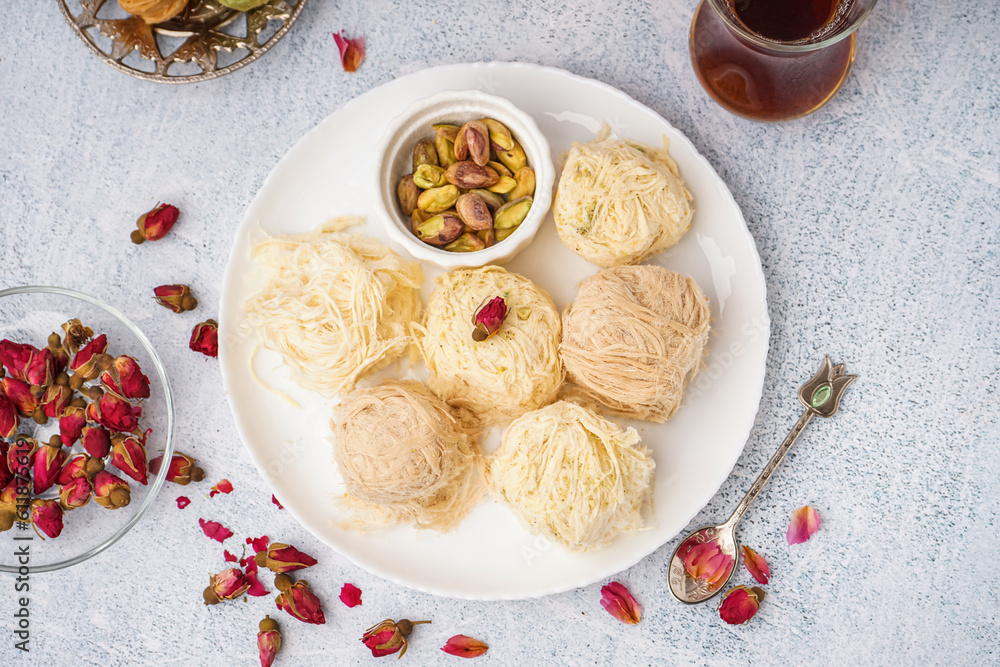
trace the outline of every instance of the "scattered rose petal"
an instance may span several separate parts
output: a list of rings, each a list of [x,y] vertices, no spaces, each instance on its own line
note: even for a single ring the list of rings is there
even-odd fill
[[[224,560],[227,562],[239,562],[235,555],[228,551],[229,550],[224,550]]]
[[[269,537],[265,535],[258,538],[246,538],[246,544],[250,544],[254,550],[255,553],[267,550],[269,543]]]
[[[183,509],[189,505],[191,501],[187,496],[181,496],[176,499],[177,505],[179,509]]]
[[[461,634],[453,636],[449,639],[441,650],[451,655],[466,658],[474,658],[484,654],[488,650],[488,646],[484,643],[476,639]]]
[[[233,486],[227,479],[223,479],[212,487],[209,497],[211,498],[221,493],[224,494],[230,494],[233,490]]]
[[[719,586],[728,579],[733,565],[733,556],[723,553],[717,541],[711,540],[707,542],[696,544],[690,549],[684,559],[685,570],[690,577],[704,580],[710,588]]]
[[[742,545],[742,559],[745,566],[750,573],[757,582],[763,584],[767,584],[769,580],[769,567],[765,559],[748,546]]]
[[[351,583],[345,583],[340,593],[340,599],[347,607],[352,608],[362,604],[361,595],[362,595],[362,591]]]
[[[790,523],[787,530],[786,538],[789,545],[802,543],[806,541],[818,530],[820,523],[820,519],[818,514],[815,509],[807,505],[793,511]]]
[[[257,577],[258,567],[252,559],[246,559],[247,562],[240,561],[245,569],[245,578],[250,583],[250,587],[247,592],[248,595],[258,597],[270,594],[259,581]]]
[[[277,500],[274,494],[272,494],[272,498],[271,500],[273,504],[277,506],[279,510],[283,510],[284,508],[282,504]]]
[[[758,587],[750,588],[743,586],[736,586],[727,592],[719,609],[720,616],[725,622],[734,625],[747,623],[759,610],[760,603],[764,598],[764,591]]]
[[[617,582],[612,582],[602,587],[601,592],[602,596],[600,604],[607,612],[620,621],[627,624],[638,624],[641,618],[641,607],[625,586]]]
[[[199,519],[199,523],[205,535],[221,543],[233,535],[233,533],[218,522],[211,521],[207,521],[203,519]]]
[[[353,39],[345,39],[340,32],[333,33],[333,37],[339,49],[343,68],[347,72],[352,72],[356,71],[362,62],[365,56],[364,38],[360,37]]]

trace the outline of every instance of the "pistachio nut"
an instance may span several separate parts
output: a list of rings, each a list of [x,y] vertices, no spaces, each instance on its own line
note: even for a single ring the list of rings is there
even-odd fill
[[[454,143],[456,139],[460,129],[458,126],[450,124],[435,124],[431,126],[435,131],[437,136],[442,137],[450,142]]]
[[[423,164],[417,167],[413,175],[413,182],[420,188],[425,190],[430,188],[443,186],[447,184],[447,180],[445,176],[445,170],[439,166],[428,164]]]
[[[516,186],[516,181],[511,177],[507,176],[503,176],[499,178],[498,182],[493,185],[488,187],[488,190],[500,194],[505,194],[512,191]]]
[[[481,166],[469,161],[460,161],[450,166],[446,171],[446,177],[449,183],[459,187],[470,189],[494,186],[500,179],[499,174],[488,166]]]
[[[515,188],[508,193],[510,201],[526,196],[533,196],[536,182],[535,177],[535,172],[529,167],[523,167],[514,174],[514,179],[517,184]]]
[[[509,229],[518,227],[526,217],[532,205],[532,197],[522,197],[522,198],[510,201],[499,209],[494,216],[494,225],[497,231],[504,229]]]
[[[397,187],[397,196],[402,212],[406,215],[411,215],[414,209],[416,208],[420,190],[416,185],[413,179],[413,174],[406,174],[400,180]]]
[[[486,118],[482,122],[487,126],[490,141],[498,145],[505,150],[509,150],[513,149],[514,141],[510,131],[507,127],[494,119]]]
[[[460,237],[463,227],[460,219],[456,216],[448,214],[434,216],[422,223],[417,229],[417,236],[426,243],[434,245],[445,245]]]
[[[527,165],[527,158],[521,146],[515,141],[512,149],[507,150],[498,144],[491,144],[497,155],[498,160],[506,166],[513,174]]]
[[[439,158],[439,163],[441,167],[446,168],[458,161],[454,154],[454,146],[453,142],[440,135],[436,135],[434,142]]]
[[[491,213],[486,203],[479,195],[470,193],[460,195],[457,200],[455,206],[458,215],[466,225],[476,231],[491,229],[493,224]]]
[[[445,211],[453,206],[459,195],[458,188],[454,185],[447,185],[424,190],[419,196],[417,202],[418,207],[429,213],[439,213]]]
[[[468,159],[469,155],[468,147],[464,133],[460,130],[453,143],[453,149],[456,160],[460,161]]]
[[[496,229],[495,232],[496,242],[500,242],[504,240],[514,233],[517,229],[517,227],[512,228]]]
[[[492,160],[487,163],[487,166],[491,167],[496,171],[502,176],[514,177],[514,175],[506,166],[499,162],[494,160]]]
[[[464,140],[469,152],[469,158],[479,166],[485,166],[489,160],[490,147],[489,132],[485,123],[480,120],[474,120],[466,123],[460,130],[460,135]]]
[[[419,225],[434,216],[419,208],[415,208],[411,215],[411,230],[416,236]]]
[[[421,164],[429,164],[437,166],[439,163],[437,152],[433,142],[428,139],[420,139],[414,147],[412,164],[414,172]]]
[[[468,192],[480,196],[486,204],[491,213],[494,212],[506,202],[503,196],[485,189],[473,189]]]
[[[463,233],[456,239],[445,246],[445,249],[454,252],[472,252],[484,249],[486,247],[484,242],[475,235],[470,233]]]
[[[493,229],[477,231],[476,236],[484,243],[484,247],[488,248],[492,246],[496,243],[496,235]]]

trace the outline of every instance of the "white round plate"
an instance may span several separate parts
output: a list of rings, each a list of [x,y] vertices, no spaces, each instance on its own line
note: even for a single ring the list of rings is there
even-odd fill
[[[360,566],[397,583],[434,594],[473,599],[516,599],[543,596],[600,581],[638,562],[678,534],[717,491],[739,457],[754,420],[761,395],[769,333],[764,279],[754,242],[727,187],[688,140],[656,113],[607,85],[554,69],[520,64],[463,64],[430,69],[391,81],[352,100],[309,132],[280,160],[257,194],[238,230],[225,277],[220,314],[222,375],[237,428],[252,458],[285,508],[322,541]],[[443,90],[476,88],[507,98],[533,116],[550,143],[557,165],[573,141],[590,141],[607,121],[615,135],[658,146],[665,135],[694,199],[695,213],[691,229],[677,246],[653,259],[657,264],[693,276],[710,298],[714,320],[705,367],[694,381],[678,414],[666,424],[633,423],[656,458],[655,513],[647,530],[617,537],[609,547],[590,553],[571,553],[527,533],[505,506],[486,499],[453,532],[444,535],[400,526],[360,533],[337,527],[346,516],[335,501],[344,489],[332,457],[329,422],[334,401],[296,387],[277,354],[261,347],[254,358],[255,341],[239,338],[238,327],[243,302],[260,287],[249,253],[254,232],[301,233],[336,215],[364,215],[367,223],[357,230],[389,244],[369,184],[373,151],[389,121],[416,100]],[[532,244],[506,266],[546,288],[560,310],[573,298],[578,281],[598,270],[561,245],[550,214]],[[398,364],[378,376],[423,375],[424,369]],[[301,404],[299,408],[253,380],[251,358],[259,378]],[[441,270],[425,264],[425,298]]]

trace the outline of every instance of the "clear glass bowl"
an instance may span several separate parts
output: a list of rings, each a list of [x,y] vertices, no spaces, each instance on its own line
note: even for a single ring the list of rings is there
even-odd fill
[[[113,356],[128,355],[136,359],[145,375],[150,379],[150,397],[141,402],[142,412],[138,425],[144,430],[153,429],[145,442],[149,461],[162,455],[167,462],[173,455],[174,408],[170,385],[161,360],[147,337],[121,312],[95,298],[74,290],[47,286],[26,286],[0,290],[0,338],[45,348],[49,334],[56,332],[62,334],[61,324],[75,317],[93,330],[95,335],[106,334],[108,338],[107,352]],[[107,469],[129,483],[132,499],[128,506],[114,510],[105,509],[92,500],[82,507],[64,513],[64,531],[56,538],[43,539],[30,527],[20,531],[17,525],[1,535],[0,571],[17,572],[22,565],[14,556],[16,546],[29,545],[30,561],[27,565],[33,573],[62,569],[82,562],[102,552],[120,540],[140,519],[155,499],[165,480],[168,466],[161,466],[145,486],[121,473],[111,463],[106,459]],[[59,432],[57,419],[50,419],[46,425],[38,425],[30,418],[22,418],[20,431],[43,442]],[[38,497],[58,499],[58,484]],[[71,449],[69,456],[83,451],[78,441]]]

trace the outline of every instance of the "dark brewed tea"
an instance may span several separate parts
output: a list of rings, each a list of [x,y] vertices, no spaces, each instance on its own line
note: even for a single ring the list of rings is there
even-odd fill
[[[800,117],[817,109],[833,96],[847,77],[854,57],[856,40],[854,33],[825,48],[792,52],[749,45],[745,38],[735,34],[710,5],[711,0],[704,0],[696,11],[690,35],[691,56],[695,71],[704,88],[724,107],[736,113],[755,120],[776,121]],[[837,19],[854,0],[733,0],[734,4],[728,5],[729,15],[744,25],[747,33],[786,44],[800,43],[808,38],[820,38],[836,32]]]
[[[820,33],[825,26],[836,18],[839,0],[734,0],[730,7],[736,16],[750,31],[770,40],[789,42],[803,40]]]

